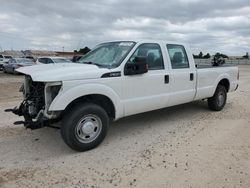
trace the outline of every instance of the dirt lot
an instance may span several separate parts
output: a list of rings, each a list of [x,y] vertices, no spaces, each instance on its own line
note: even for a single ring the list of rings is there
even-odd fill
[[[230,93],[228,97],[228,102],[224,110],[220,112],[213,112],[208,110],[205,101],[200,101],[175,107],[142,114],[123,119],[113,123],[105,140],[98,148],[84,153],[77,153],[68,148],[61,139],[59,130],[48,128],[41,129],[34,131],[26,130],[21,126],[15,126],[11,124],[19,118],[15,116],[2,111],[6,108],[14,106],[20,102],[20,95],[17,91],[23,76],[7,76],[0,72],[0,187],[116,187],[226,187],[250,187],[250,66],[240,66],[241,77],[238,92]]]

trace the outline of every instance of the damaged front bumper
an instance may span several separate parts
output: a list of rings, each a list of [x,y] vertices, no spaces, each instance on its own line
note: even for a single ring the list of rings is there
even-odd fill
[[[15,125],[22,124],[27,128],[34,129],[38,129],[47,126],[54,127],[49,124],[57,120],[60,115],[60,112],[49,112],[49,109],[50,105],[54,99],[58,94],[61,88],[62,84],[61,82],[50,82],[46,83],[40,82],[33,82],[31,78],[32,77],[26,76],[25,79],[24,83],[20,89],[20,92],[23,92],[24,99],[23,101],[19,106],[12,109],[7,109],[4,111],[8,112],[12,112],[16,115],[24,117],[24,121],[18,121],[14,122]]]
[[[18,125],[22,124],[27,128],[32,129],[32,130],[41,128],[47,126],[49,126],[49,119],[44,116],[44,114],[43,110],[40,111],[35,118],[32,118],[28,112],[28,108],[29,108],[25,101],[23,101],[19,107],[16,107],[12,109],[6,109],[5,112],[11,112],[15,114],[15,115],[22,116],[24,117],[24,121],[18,121],[14,122],[14,125]]]

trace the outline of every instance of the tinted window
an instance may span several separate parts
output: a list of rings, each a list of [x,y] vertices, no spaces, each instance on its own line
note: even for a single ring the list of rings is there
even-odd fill
[[[54,62],[49,58],[48,57],[46,63],[49,64],[53,64]]]
[[[39,60],[38,61],[42,63],[47,64],[47,58],[39,58]]]
[[[168,53],[170,57],[172,68],[172,69],[189,68],[189,64],[187,56],[185,49],[182,45],[168,44],[167,45]]]
[[[130,62],[134,62],[136,56],[142,57],[146,58],[146,61],[148,65],[148,69],[151,70],[155,70],[164,69],[164,67],[162,55],[161,50],[159,45],[154,43],[146,43],[148,44],[143,44],[139,46],[131,57],[130,60]]]

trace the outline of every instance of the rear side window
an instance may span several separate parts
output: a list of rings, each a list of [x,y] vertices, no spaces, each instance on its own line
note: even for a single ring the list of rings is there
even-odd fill
[[[172,69],[178,69],[185,68],[189,68],[189,64],[188,59],[184,46],[180,45],[172,44],[167,44],[167,48],[168,52],[171,62]]]

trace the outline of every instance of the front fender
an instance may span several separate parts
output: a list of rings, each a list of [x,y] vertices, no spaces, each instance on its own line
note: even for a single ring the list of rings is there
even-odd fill
[[[123,116],[123,108],[120,101],[120,97],[115,93],[113,89],[104,85],[95,83],[97,84],[83,84],[64,90],[60,91],[59,93],[52,102],[49,108],[49,111],[63,111],[71,102],[80,97],[87,96],[85,95],[98,94],[103,95],[107,97],[113,102],[115,109],[115,119],[117,119]]]

